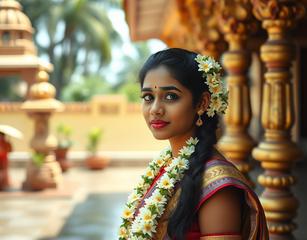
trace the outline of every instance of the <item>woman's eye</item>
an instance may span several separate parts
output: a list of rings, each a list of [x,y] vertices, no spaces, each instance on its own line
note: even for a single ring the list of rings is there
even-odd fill
[[[149,94],[144,94],[141,98],[145,99],[143,100],[147,102],[148,102],[152,100],[153,100],[153,96]]]
[[[165,96],[166,100],[171,100],[169,101],[176,100],[180,97],[176,94],[174,93],[169,93]]]

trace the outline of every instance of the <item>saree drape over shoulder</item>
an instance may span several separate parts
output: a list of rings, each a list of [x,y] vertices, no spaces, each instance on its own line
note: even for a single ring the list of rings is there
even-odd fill
[[[240,235],[243,240],[268,240],[268,232],[265,218],[263,210],[257,197],[249,186],[247,181],[243,175],[234,165],[227,161],[219,159],[215,159],[207,162],[205,168],[202,191],[198,206],[195,210],[197,212],[202,205],[212,196],[221,189],[228,187],[234,187],[243,190],[244,194],[243,206],[243,215],[241,231]],[[180,185],[175,192],[174,196],[169,201],[164,213],[159,221],[154,238],[156,240],[168,240],[172,239],[167,235],[167,228],[168,220],[172,211],[176,208],[178,199],[180,195]],[[186,235],[186,239],[190,240],[203,239],[233,239],[231,238],[215,238],[215,236],[205,237],[201,235],[199,228],[198,222],[194,222],[191,228]],[[166,172],[162,169],[159,175],[158,175],[141,202],[139,208],[143,206],[145,199],[149,198],[155,189],[157,180]]]

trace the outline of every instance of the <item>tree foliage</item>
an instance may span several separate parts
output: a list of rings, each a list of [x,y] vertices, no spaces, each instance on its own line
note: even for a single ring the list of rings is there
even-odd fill
[[[84,76],[80,78],[78,82],[68,85],[63,89],[63,98],[62,96],[63,101],[79,101],[77,102],[87,101],[91,99],[94,95],[104,94],[112,92],[112,88],[111,84],[104,80],[101,76],[97,75],[90,75],[88,76]]]
[[[118,74],[118,80],[113,89],[118,92],[126,95],[129,102],[138,102],[140,99],[140,87],[138,81],[138,74],[141,67],[151,52],[146,42],[140,42],[134,44],[135,50],[135,55],[129,56],[131,55],[124,55],[123,58],[124,66]]]
[[[73,75],[76,74],[87,76],[94,74],[98,74],[102,66],[110,62],[111,58],[111,43],[121,42],[118,34],[114,29],[107,14],[107,9],[119,3],[111,0],[106,1],[92,0],[22,0],[20,2],[24,8],[24,12],[29,16],[35,29],[40,32],[41,36],[45,41],[38,41],[38,35],[36,34],[35,40],[41,55],[46,55],[51,63],[54,65],[54,70],[51,74],[51,81],[57,89],[58,96],[61,96],[62,89],[69,84]]]

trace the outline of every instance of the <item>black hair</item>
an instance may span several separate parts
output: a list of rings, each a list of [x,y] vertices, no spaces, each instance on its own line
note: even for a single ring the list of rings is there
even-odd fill
[[[218,116],[208,117],[206,113],[201,116],[204,124],[196,129],[196,136],[199,140],[195,151],[190,158],[190,167],[185,174],[181,182],[181,193],[176,208],[169,218],[167,233],[173,239],[180,240],[185,239],[185,236],[192,224],[197,218],[197,214],[195,210],[200,199],[203,179],[203,174],[206,160],[212,157],[213,151],[213,147],[216,142],[216,131],[218,123]],[[178,48],[172,48],[160,51],[150,56],[141,69],[139,76],[141,86],[143,86],[144,80],[148,71],[155,69],[161,66],[166,67],[172,76],[188,89],[192,92],[194,108],[199,103],[204,92],[208,91],[208,87],[203,76],[202,77],[203,72],[198,71],[198,64],[195,60],[197,54],[190,51]]]

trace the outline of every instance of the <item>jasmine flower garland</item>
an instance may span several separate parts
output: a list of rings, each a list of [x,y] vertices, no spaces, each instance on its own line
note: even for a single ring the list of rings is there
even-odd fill
[[[189,167],[189,157],[194,153],[196,144],[198,143],[198,138],[191,138],[185,143],[188,144],[180,150],[177,158],[172,158],[172,153],[169,147],[161,152],[159,157],[150,162],[149,165],[145,171],[145,174],[141,176],[141,180],[129,196],[122,215],[122,223],[119,230],[119,240],[150,239],[154,236],[159,219],[164,212],[169,199],[173,195],[175,184],[183,178],[185,172]],[[149,198],[145,200],[144,206],[140,208],[137,216],[135,216],[135,212],[141,201],[141,200],[146,193],[161,169],[172,159],[170,166],[165,167],[165,174],[159,179],[155,190]]]
[[[219,63],[212,58],[208,56],[197,55],[194,61],[198,62],[198,71],[203,72],[203,77],[205,81],[209,88],[209,92],[211,93],[211,97],[208,109],[207,110],[207,116],[212,117],[217,113],[222,113],[224,114],[227,108],[228,102],[228,92],[226,88],[226,84],[224,79],[221,76],[220,72],[222,68]]]

